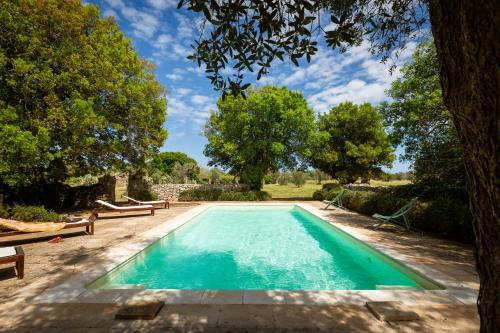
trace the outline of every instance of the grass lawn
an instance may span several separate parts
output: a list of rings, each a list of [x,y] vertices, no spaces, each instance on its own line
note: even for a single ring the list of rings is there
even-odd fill
[[[264,184],[263,191],[267,192],[271,195],[273,199],[279,199],[302,198],[312,198],[313,192],[322,188],[322,184],[317,184],[316,181],[308,180],[304,186],[298,187],[290,182],[288,185],[268,184]]]
[[[410,184],[412,182],[409,180],[396,180],[388,181],[374,180],[370,180],[370,185],[375,186],[398,186]]]
[[[291,183],[287,185],[269,184],[264,184],[263,190],[269,193],[272,197],[274,199],[308,198],[310,199],[315,191],[321,189],[323,184],[332,182],[331,180],[325,181],[321,184],[317,184],[315,180],[308,180],[304,186],[298,187]],[[371,180],[370,184],[374,186],[396,186],[405,185],[410,183],[410,181],[406,180],[383,181],[375,180]]]
[[[115,189],[115,198],[116,202],[127,202],[127,199],[122,197],[122,196],[126,191],[126,187],[120,187],[116,186]]]

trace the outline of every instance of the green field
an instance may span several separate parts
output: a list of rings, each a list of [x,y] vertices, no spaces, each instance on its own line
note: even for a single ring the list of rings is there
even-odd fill
[[[410,184],[412,182],[409,180],[396,180],[388,181],[374,180],[370,180],[370,185],[375,186],[398,186]]]
[[[116,202],[127,202],[127,199],[122,197],[122,196],[126,191],[126,187],[120,187],[116,186],[115,191]]]
[[[264,184],[263,191],[267,192],[271,195],[273,199],[277,199],[312,198],[313,193],[317,190],[321,190],[323,184],[334,182],[330,180],[322,182],[322,184],[319,184],[312,180],[308,180],[306,184],[302,187],[298,187],[290,182],[288,185],[268,184]],[[396,186],[405,185],[411,182],[407,180],[383,181],[375,180],[371,180],[370,184],[374,186]]]
[[[303,198],[312,198],[312,194],[317,190],[321,190],[322,186],[321,184],[317,184],[316,181],[308,180],[304,186],[298,187],[290,182],[288,185],[269,184],[265,184],[262,190],[267,192],[271,195],[273,199],[280,199]]]

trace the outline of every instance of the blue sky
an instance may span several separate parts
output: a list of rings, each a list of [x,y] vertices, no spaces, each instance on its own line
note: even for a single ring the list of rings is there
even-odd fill
[[[177,0],[89,0],[100,7],[102,17],[113,16],[127,37],[131,38],[140,56],[156,64],[156,78],[167,88],[168,116],[165,126],[168,130],[169,135],[161,151],[182,151],[197,160],[201,166],[206,166],[208,160],[202,153],[207,141],[202,134],[202,129],[211,109],[215,109],[215,104],[219,93],[214,91],[203,71],[194,63],[185,58],[192,51],[190,46],[197,37],[199,20],[189,12],[176,9]],[[288,61],[275,63],[267,76],[258,81],[249,76],[249,81],[259,85],[270,84],[283,85],[302,92],[315,112],[321,113],[344,101],[351,101],[355,103],[369,102],[375,105],[386,99],[385,91],[399,74],[398,68],[391,76],[389,69],[391,62],[383,64],[370,54],[367,43],[356,47],[343,54],[333,51],[321,43],[319,51],[309,64],[303,62],[299,68]],[[417,45],[411,41],[395,61],[398,66],[408,60]],[[391,171],[406,171],[410,165],[396,161]],[[232,74],[230,69],[225,74]]]

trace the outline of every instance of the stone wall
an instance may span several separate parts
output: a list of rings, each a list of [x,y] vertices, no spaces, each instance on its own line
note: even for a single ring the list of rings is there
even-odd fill
[[[185,190],[194,189],[210,189],[233,190],[240,190],[243,188],[242,185],[236,184],[156,184],[151,186],[151,192],[157,195],[159,199],[170,201],[178,201],[179,194]]]
[[[342,186],[345,188],[354,191],[366,191],[381,192],[385,192],[391,189],[387,186],[373,186],[369,184],[363,183],[361,184],[349,184]]]
[[[341,185],[337,183],[326,183],[321,187],[324,189],[329,190],[341,187],[341,186],[346,189],[354,191],[366,191],[381,192],[385,192],[391,189],[387,186],[373,186],[367,183],[355,184],[349,184]]]

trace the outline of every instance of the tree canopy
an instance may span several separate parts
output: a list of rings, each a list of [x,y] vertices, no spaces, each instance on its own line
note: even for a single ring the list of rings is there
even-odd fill
[[[323,35],[329,47],[336,48],[343,52],[347,47],[360,44],[365,37],[371,44],[371,51],[381,55],[384,60],[388,58],[393,50],[403,47],[407,39],[425,23],[427,17],[424,2],[403,0],[387,0],[374,2],[365,0],[349,1],[324,0],[318,1],[298,1],[250,0],[231,2],[195,0],[180,0],[179,7],[185,6],[190,10],[203,15],[204,21],[200,35],[194,46],[194,52],[190,58],[206,65],[207,76],[212,82],[215,88],[224,92],[229,90],[235,95],[250,85],[243,83],[245,73],[257,71],[257,79],[267,73],[273,61],[288,58],[298,66],[300,59],[304,58],[308,61],[318,52],[318,36]],[[225,77],[223,69],[227,66],[233,66],[238,72],[232,76]]]
[[[376,175],[381,172],[381,166],[390,166],[394,159],[394,153],[387,135],[382,124],[382,118],[375,108],[368,103],[357,105],[346,101],[331,109],[328,113],[320,115],[317,124],[319,135],[312,148],[311,162],[314,167],[325,172],[342,183],[352,183],[360,177],[365,178]]]
[[[309,155],[307,144],[308,139],[312,133],[314,122],[314,115],[301,93],[283,88],[267,86],[259,89],[252,89],[246,98],[240,95],[236,97],[232,96],[219,100],[217,104],[218,110],[213,112],[206,126],[205,133],[209,142],[204,151],[206,156],[210,157],[209,165],[222,167],[230,170],[231,174],[239,175],[242,182],[246,184],[252,189],[261,189],[265,173],[283,168],[291,169],[305,162],[305,156]]]
[[[183,169],[178,166],[183,166],[190,167],[186,170],[177,170],[177,173],[182,173],[181,178],[185,176],[191,180],[198,180],[200,172],[200,169],[197,164],[196,160],[181,152],[162,152],[153,156],[148,162],[149,169],[151,173],[158,171],[163,174],[168,175],[173,177],[176,172],[176,164],[178,169]]]
[[[450,186],[463,190],[465,189],[465,172],[463,164],[463,152],[450,114],[443,101],[439,77],[438,61],[435,48],[432,39],[420,44],[413,56],[413,60],[402,67],[402,77],[394,81],[387,92],[393,101],[381,103],[379,110],[384,117],[387,124],[391,129],[390,137],[395,145],[402,144],[405,148],[403,159],[413,162],[416,180],[432,186]]]
[[[89,173],[97,173],[115,168],[122,168],[127,164],[137,167],[144,165],[146,158],[156,151],[166,138],[166,131],[162,128],[166,115],[166,101],[163,87],[154,79],[153,66],[138,56],[129,39],[125,37],[113,19],[100,19],[98,8],[91,4],[84,5],[78,0],[11,1],[0,0],[0,104],[0,182],[10,186],[21,186],[37,181],[58,182],[69,176],[77,176]]]

